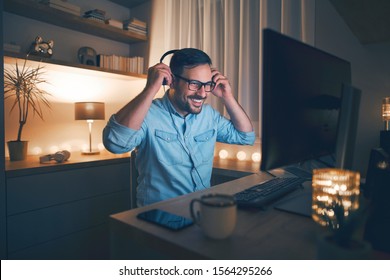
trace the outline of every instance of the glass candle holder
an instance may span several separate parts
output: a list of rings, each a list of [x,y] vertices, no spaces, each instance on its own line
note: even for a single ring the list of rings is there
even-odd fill
[[[312,217],[314,221],[323,226],[333,227],[334,228],[339,226],[341,219],[347,218],[351,211],[357,210],[359,207],[360,181],[360,174],[361,173],[347,170],[333,168],[313,169],[312,188],[313,188],[312,205]]]

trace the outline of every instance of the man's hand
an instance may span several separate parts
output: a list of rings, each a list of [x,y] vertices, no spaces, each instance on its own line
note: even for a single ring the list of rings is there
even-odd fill
[[[217,84],[212,92],[212,94],[220,98],[225,98],[230,97],[232,96],[232,92],[231,87],[227,78],[220,73],[217,69],[213,68],[212,71],[213,78],[211,79]]]
[[[157,93],[160,88],[162,84],[164,79],[165,79],[167,83],[165,84],[170,85],[172,82],[172,74],[170,69],[169,66],[163,63],[158,63],[148,69],[147,81],[145,89],[152,91]]]
[[[233,124],[236,129],[242,132],[252,132],[253,128],[252,124],[249,118],[246,113],[236,100],[233,95],[231,87],[227,78],[220,73],[217,69],[211,69],[213,76],[213,80],[216,84],[215,88],[212,92],[212,94],[220,98],[222,98],[223,102]]]

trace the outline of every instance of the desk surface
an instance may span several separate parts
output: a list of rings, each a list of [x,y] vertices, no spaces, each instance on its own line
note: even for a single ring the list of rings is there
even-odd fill
[[[39,156],[29,155],[26,160],[18,161],[11,161],[7,157],[5,163],[7,177],[21,176],[39,173],[43,173],[91,166],[104,165],[110,162],[116,163],[123,162],[129,162],[130,153],[118,154],[113,154],[107,151],[103,151],[97,155],[82,155],[81,152],[72,152],[69,160],[62,163],[58,163],[53,160],[49,162],[43,163],[39,163]],[[241,161],[226,159],[220,159],[216,157],[213,164],[213,170],[216,174],[239,178],[254,173],[258,172],[261,163],[249,161]]]
[[[102,151],[99,155],[82,155],[81,152],[72,152],[70,157],[66,162],[58,163],[54,160],[44,163],[40,163],[39,156],[29,155],[26,160],[16,161],[11,161],[7,158],[5,162],[6,174],[7,177],[14,177],[30,175],[41,173],[46,173],[51,172],[68,170],[94,166],[105,165],[109,163],[114,163],[129,162],[130,154],[128,153],[116,155],[110,153],[106,151]]]
[[[207,193],[215,192],[229,194],[233,194],[263,181],[270,177],[265,173],[257,173],[216,186],[204,191],[197,192],[144,207],[127,211],[110,216],[111,240],[111,258],[116,259],[244,259],[314,259],[316,255],[316,237],[317,225],[310,218],[276,210],[271,207],[265,210],[256,209],[246,210],[239,209],[237,215],[237,224],[233,235],[223,240],[213,240],[204,236],[200,228],[196,224],[177,232],[171,231],[140,220],[136,218],[137,214],[148,209],[158,208],[190,218],[189,204],[192,199]]]

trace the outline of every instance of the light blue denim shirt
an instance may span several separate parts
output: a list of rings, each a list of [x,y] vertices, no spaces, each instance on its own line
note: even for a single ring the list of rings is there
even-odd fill
[[[166,93],[163,98],[154,100],[145,118],[140,130],[134,130],[119,124],[115,119],[115,115],[112,115],[103,131],[103,142],[106,148],[113,153],[123,153],[128,152],[137,147],[136,165],[139,173],[137,195],[137,205],[141,206],[182,195],[210,187],[211,174],[213,162],[215,141],[234,144],[253,145],[255,138],[254,132],[241,132],[235,129],[231,121],[221,115],[209,105],[205,103],[200,114],[190,114],[184,117],[177,113],[170,101]]]

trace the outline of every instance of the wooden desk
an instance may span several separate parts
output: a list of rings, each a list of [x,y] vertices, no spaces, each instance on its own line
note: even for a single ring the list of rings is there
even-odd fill
[[[110,216],[110,235],[111,259],[313,259],[317,256],[315,243],[317,226],[310,218],[275,210],[271,207],[266,210],[238,210],[237,223],[236,228],[232,236],[224,240],[213,240],[205,237],[198,225],[191,226],[178,232],[174,232],[137,219],[136,215],[140,212],[153,208],[158,208],[190,218],[189,206],[190,200],[203,194],[214,192],[232,194],[259,183],[268,178],[266,173],[258,173],[218,185],[207,190],[190,194],[144,207],[123,212]]]

